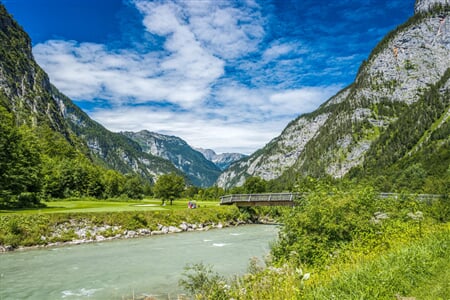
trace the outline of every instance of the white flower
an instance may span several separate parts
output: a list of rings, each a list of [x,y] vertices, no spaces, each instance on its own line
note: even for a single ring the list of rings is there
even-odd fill
[[[309,279],[310,277],[310,273],[305,273],[302,278],[303,281],[305,281]]]

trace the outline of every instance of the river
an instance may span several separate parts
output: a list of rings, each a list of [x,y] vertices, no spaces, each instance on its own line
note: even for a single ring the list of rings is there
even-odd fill
[[[247,269],[249,260],[252,256],[262,257],[269,252],[269,243],[277,238],[278,227],[268,225],[247,225],[201,232],[191,232],[151,237],[54,248],[48,248],[9,253],[0,255],[0,299],[69,299],[131,299],[133,295],[152,295],[159,299],[176,299],[176,295],[182,292],[177,285],[186,264],[201,263],[213,266],[213,270],[225,276],[244,273]]]

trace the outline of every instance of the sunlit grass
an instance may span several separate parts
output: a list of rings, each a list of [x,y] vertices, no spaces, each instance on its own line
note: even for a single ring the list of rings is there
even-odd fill
[[[102,200],[86,199],[57,200],[55,201],[41,202],[46,206],[41,208],[26,209],[20,210],[0,210],[0,214],[30,214],[53,213],[78,213],[101,212],[113,212],[136,211],[153,211],[178,210],[187,209],[188,199],[181,199],[173,201],[173,204],[167,203],[163,206],[161,200],[149,198],[142,200],[132,200],[128,201],[118,200]],[[200,208],[217,206],[219,205],[218,201],[199,201],[197,203]]]
[[[334,274],[334,278],[330,281],[326,280],[323,284],[320,279],[313,285],[303,292],[302,298],[309,299],[395,299],[396,295],[403,297],[413,297],[417,299],[448,299],[450,292],[450,259],[450,232],[448,228],[442,231],[438,231],[398,249],[393,250],[364,262],[357,263],[351,268],[342,267],[342,271]],[[326,271],[321,274],[326,276]]]

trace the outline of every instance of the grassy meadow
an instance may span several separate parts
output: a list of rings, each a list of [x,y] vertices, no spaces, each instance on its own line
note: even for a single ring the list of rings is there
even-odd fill
[[[187,209],[187,206],[189,199],[182,199],[173,201],[173,205],[167,204],[162,206],[161,200],[148,198],[143,200],[129,200],[129,201],[110,199],[106,200],[99,200],[92,198],[82,198],[80,199],[75,198],[71,199],[42,202],[45,206],[40,208],[22,209],[0,210],[0,215],[15,214],[34,214],[57,213],[81,213],[104,212],[130,212],[161,211],[182,210]],[[219,206],[219,201],[197,201],[198,208],[215,207]]]

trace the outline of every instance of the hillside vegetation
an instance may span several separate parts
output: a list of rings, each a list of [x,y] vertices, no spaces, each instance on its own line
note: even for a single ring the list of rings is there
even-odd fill
[[[250,262],[247,276],[228,280],[217,274],[209,266],[195,266],[188,270],[181,284],[198,299],[393,299],[409,296],[409,299],[448,299],[450,295],[449,274],[446,270],[450,267],[450,207],[448,198],[425,201],[415,197],[406,195],[389,198],[382,198],[370,187],[346,187],[342,189],[316,182],[309,194],[292,209],[285,210],[282,219],[283,224],[278,240],[272,247],[271,255],[263,263],[257,259]]]

